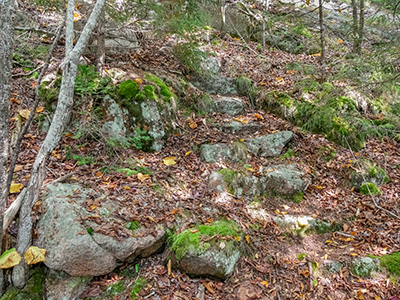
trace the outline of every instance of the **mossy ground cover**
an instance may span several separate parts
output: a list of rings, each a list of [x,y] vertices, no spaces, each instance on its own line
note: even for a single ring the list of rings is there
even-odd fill
[[[232,237],[232,241],[226,241],[227,247],[225,248],[229,250],[230,244],[235,243],[234,239],[237,237],[242,235],[240,228],[234,221],[220,220],[208,225],[197,225],[178,234],[171,235],[169,239],[170,247],[171,251],[175,253],[176,258],[179,260],[184,257],[186,253],[193,251],[196,253],[200,254],[205,251],[213,245],[217,243],[219,237]],[[216,238],[208,239],[204,243],[201,238],[208,237],[215,237]]]
[[[386,268],[389,273],[394,274],[392,275],[400,276],[400,252],[396,252],[387,255],[379,256],[370,255],[371,258],[375,258],[380,260],[380,262],[381,266]]]

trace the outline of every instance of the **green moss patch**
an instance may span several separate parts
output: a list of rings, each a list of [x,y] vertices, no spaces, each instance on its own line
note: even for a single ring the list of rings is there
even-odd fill
[[[173,96],[176,100],[177,97],[170,89],[161,79],[154,75],[150,74],[146,74],[144,77],[145,79],[154,83],[160,88],[160,94],[165,97],[166,100],[170,101]]]
[[[120,83],[118,93],[122,96],[127,99],[131,99],[134,98],[139,91],[139,88],[137,83],[132,80],[128,80]]]
[[[376,195],[380,194],[380,190],[374,183],[368,182],[366,183],[364,183],[360,188],[360,192],[365,195],[369,195],[370,193],[374,195]]]
[[[231,184],[233,180],[238,173],[230,169],[226,168],[225,168],[218,171],[216,172],[222,174],[224,176],[224,180],[227,184]]]
[[[233,237],[241,236],[241,230],[235,221],[220,220],[208,225],[199,225],[184,231],[179,234],[170,236],[171,251],[175,253],[176,258],[179,260],[184,257],[186,253],[192,251],[196,253],[201,254],[213,245],[217,243],[219,236],[224,237],[228,236]],[[233,246],[234,240],[229,241],[225,240],[226,250]],[[216,238],[207,238],[205,242],[203,237],[215,237]]]
[[[396,252],[391,254],[380,256],[381,257],[377,256],[370,255],[371,258],[376,258],[380,260],[380,262],[381,266],[385,267],[389,273],[399,276],[400,276],[400,252]]]

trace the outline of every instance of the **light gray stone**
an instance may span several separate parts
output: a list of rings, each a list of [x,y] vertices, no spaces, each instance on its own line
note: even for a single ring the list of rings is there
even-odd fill
[[[91,280],[92,277],[73,277],[62,271],[58,271],[50,270],[47,275],[45,283],[46,299],[49,300],[75,300],[79,298],[85,288],[87,283]]]
[[[269,167],[263,174],[260,179],[260,183],[263,190],[267,192],[270,191],[286,196],[293,196],[301,192],[305,191],[309,184],[310,184],[310,180],[302,170],[298,168],[296,164],[290,164],[288,165],[278,165]]]
[[[254,123],[243,124],[243,123],[236,121],[231,121],[233,122],[223,124],[221,127],[219,127],[221,131],[234,134],[238,134],[250,132],[256,132],[262,129],[263,125],[262,124]]]
[[[252,139],[250,139],[244,142],[247,146],[250,152],[256,155],[263,157],[275,157],[281,155],[282,150],[286,145],[293,137],[293,133],[290,131],[283,131],[259,137]]]
[[[243,112],[244,108],[244,104],[242,100],[240,98],[232,97],[219,97],[221,98],[216,98],[214,101],[214,110],[217,112],[224,113],[230,115],[237,115]]]
[[[189,252],[182,258],[178,261],[174,260],[175,265],[183,272],[191,275],[200,276],[211,276],[220,278],[224,279],[234,272],[234,268],[240,257],[240,252],[238,248],[230,249],[229,253],[225,250],[212,247],[200,254],[195,253],[195,251]]]
[[[218,143],[220,144],[205,144],[201,146],[200,151],[201,155],[206,162],[209,163],[228,161],[232,160],[234,158],[232,148],[231,150],[231,145],[222,143]]]
[[[148,134],[153,138],[153,142],[152,146],[153,150],[157,151],[161,151],[165,143],[166,134],[165,129],[156,101],[152,100],[148,100],[141,103],[142,114],[144,121],[148,124],[150,128]]]

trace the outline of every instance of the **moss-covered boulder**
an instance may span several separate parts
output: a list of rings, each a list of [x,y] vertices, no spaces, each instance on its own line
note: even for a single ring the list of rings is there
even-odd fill
[[[240,228],[235,221],[220,220],[208,225],[199,225],[188,229],[180,233],[171,236],[169,242],[169,255],[174,267],[188,274],[196,276],[209,276],[224,279],[228,277],[234,270],[235,266],[241,255],[239,240],[242,235]]]
[[[368,188],[373,189],[370,191],[374,194],[378,194],[375,192],[379,191],[378,186],[388,182],[390,180],[386,172],[382,168],[378,166],[374,163],[368,160],[364,159],[359,159],[354,162],[354,170],[351,171],[350,178],[351,182],[357,191],[361,191],[362,188],[364,192],[368,192]]]

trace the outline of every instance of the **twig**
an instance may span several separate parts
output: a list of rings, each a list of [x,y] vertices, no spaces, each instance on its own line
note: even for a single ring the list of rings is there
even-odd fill
[[[25,76],[29,76],[35,72],[40,69],[45,65],[43,64],[33,70],[27,73],[23,73],[13,74],[12,77]]]
[[[375,197],[371,191],[368,185],[366,185],[368,192],[371,197],[373,201],[374,206],[379,209],[400,220],[400,216],[384,208],[377,204]],[[352,160],[357,162],[357,160],[351,147],[348,142],[346,137],[344,137],[345,140],[351,152],[353,158],[354,159]],[[364,182],[367,182],[365,177],[361,172],[361,175],[363,179]],[[361,167],[360,164],[359,167]]]
[[[313,289],[313,273],[312,264],[309,260],[308,264],[309,272],[309,290],[312,291]]]
[[[11,183],[14,169],[19,155],[21,143],[24,136],[33,120],[37,108],[40,100],[40,85],[46,71],[50,63],[52,56],[54,50],[57,44],[57,42],[61,35],[62,30],[65,24],[65,18],[63,22],[59,27],[57,34],[50,49],[47,57],[36,83],[35,94],[35,101],[33,105],[32,109],[29,115],[28,119],[25,124],[19,135],[13,150],[13,154],[10,165],[7,185],[9,190]]]

